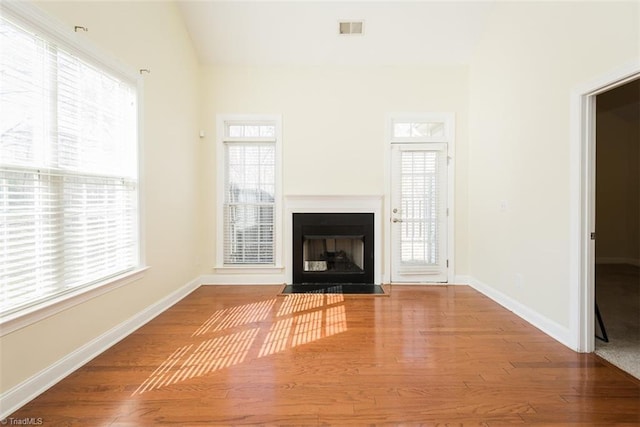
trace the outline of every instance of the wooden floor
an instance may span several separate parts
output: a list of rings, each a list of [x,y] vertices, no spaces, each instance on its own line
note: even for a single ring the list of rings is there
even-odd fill
[[[575,353],[467,286],[392,287],[390,296],[349,296],[317,294],[278,296],[279,286],[205,286],[194,293],[12,415],[16,419],[27,417],[43,418],[44,425],[137,426],[169,424],[190,425],[419,425],[497,425],[531,423],[570,425],[640,424],[640,383],[594,355]]]

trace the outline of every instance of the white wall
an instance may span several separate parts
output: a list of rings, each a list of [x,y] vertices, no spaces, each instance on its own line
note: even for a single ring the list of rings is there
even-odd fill
[[[462,66],[442,67],[381,67],[365,66],[251,67],[218,66],[205,68],[202,75],[204,107],[203,123],[207,130],[205,165],[205,190],[208,245],[204,256],[209,268],[215,265],[215,122],[216,114],[283,114],[283,191],[285,195],[383,195],[385,191],[385,153],[388,147],[385,138],[385,117],[389,112],[454,112],[456,116],[456,274],[467,274],[466,242],[467,156],[467,68]]]
[[[569,265],[570,251],[570,223],[580,218],[570,218],[570,96],[576,87],[637,59],[640,48],[638,3],[626,2],[504,2],[497,5],[486,32],[479,43],[470,67],[469,218],[469,272],[476,282],[486,285],[491,291],[512,300],[562,333],[568,331],[570,306],[578,301],[570,301]]]
[[[200,271],[196,261],[201,249],[200,229],[199,142],[197,135],[199,123],[198,64],[188,36],[173,2],[45,2],[38,5],[70,27],[79,25],[90,28],[88,33],[79,33],[78,37],[87,37],[102,49],[134,69],[149,68],[152,73],[144,76],[144,116],[141,121],[145,135],[143,157],[145,161],[142,177],[145,187],[145,243],[149,268],[143,279],[120,288],[1,338],[0,392],[4,392],[29,378],[197,277]]]

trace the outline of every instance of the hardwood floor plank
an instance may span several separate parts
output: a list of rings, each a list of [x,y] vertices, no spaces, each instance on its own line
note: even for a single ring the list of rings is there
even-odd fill
[[[575,353],[467,286],[392,286],[389,295],[383,297],[310,294],[279,296],[280,286],[204,286],[13,414],[13,418],[42,417],[46,425],[92,425],[137,426],[170,424],[215,426],[220,425],[497,425],[542,423],[546,425],[640,423],[640,383],[593,355]]]

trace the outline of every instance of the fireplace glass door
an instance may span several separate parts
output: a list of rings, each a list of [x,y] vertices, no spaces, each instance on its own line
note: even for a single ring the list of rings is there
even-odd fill
[[[360,235],[350,236],[321,236],[307,235],[303,237],[303,270],[307,272],[322,272],[333,273],[364,272],[364,236]]]

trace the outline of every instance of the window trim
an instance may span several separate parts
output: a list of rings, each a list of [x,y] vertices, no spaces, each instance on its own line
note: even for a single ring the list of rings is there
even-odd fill
[[[71,292],[60,295],[24,309],[7,315],[0,318],[0,337],[47,318],[70,308],[88,301],[99,296],[121,287],[137,281],[144,277],[144,273],[149,267],[143,266],[92,285],[83,287]]]
[[[250,272],[255,273],[282,270],[282,246],[283,236],[282,213],[282,115],[256,114],[217,114],[216,119],[216,232],[215,260],[214,271],[221,273],[241,273]],[[225,159],[225,143],[242,142],[273,142],[275,146],[275,175],[276,185],[274,202],[275,206],[274,231],[274,265],[257,264],[235,265],[224,264],[224,204],[226,164]],[[250,123],[270,122],[276,125],[275,138],[234,138],[226,137],[226,129],[227,123]]]
[[[137,182],[138,189],[137,200],[138,213],[137,226],[138,265],[127,271],[90,285],[80,287],[69,292],[63,293],[15,312],[0,315],[0,337],[35,323],[118,288],[142,279],[145,271],[149,268],[146,264],[144,230],[144,172],[142,155],[143,151],[143,132],[141,124],[143,115],[143,80],[135,70],[125,65],[104,51],[63,23],[32,4],[25,2],[3,2],[2,7],[2,15],[15,22],[25,25],[43,38],[63,45],[65,50],[102,69],[134,84],[136,88],[137,104],[137,145],[138,159]]]

